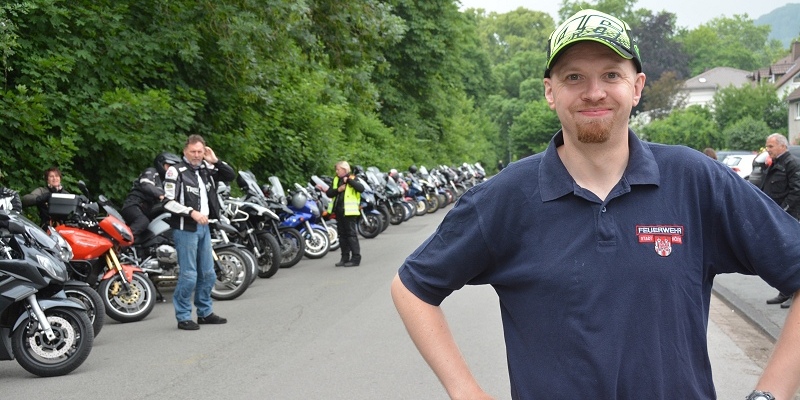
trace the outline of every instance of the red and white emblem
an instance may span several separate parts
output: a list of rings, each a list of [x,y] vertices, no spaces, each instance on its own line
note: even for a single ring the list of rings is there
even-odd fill
[[[657,254],[663,257],[669,256],[673,249],[672,244],[682,244],[682,239],[684,232],[684,227],[676,225],[636,225],[636,233],[639,243],[654,243],[654,249]]]

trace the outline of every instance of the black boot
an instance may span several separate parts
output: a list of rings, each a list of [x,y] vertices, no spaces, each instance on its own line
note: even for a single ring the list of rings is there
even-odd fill
[[[785,302],[791,298],[791,296],[787,295],[784,294],[779,292],[777,296],[766,301],[767,304],[780,304]]]
[[[353,267],[358,266],[360,265],[361,257],[360,255],[353,255],[352,259],[344,264],[345,267]]]
[[[334,265],[337,267],[341,267],[344,266],[349,262],[349,258],[342,257],[340,261]]]

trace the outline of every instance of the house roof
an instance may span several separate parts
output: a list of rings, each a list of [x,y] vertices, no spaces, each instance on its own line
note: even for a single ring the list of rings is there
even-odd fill
[[[792,79],[800,73],[800,60],[796,60],[793,64],[791,64],[781,77],[776,81],[776,87],[780,88],[783,85],[787,82]]]
[[[792,103],[792,102],[800,100],[800,87],[799,87],[796,89],[791,93],[787,96],[787,102]]]
[[[751,72],[734,68],[726,67],[716,67],[700,74],[685,81],[684,85],[684,89],[710,89],[723,88],[731,85],[738,87],[742,85],[752,83],[748,76]]]

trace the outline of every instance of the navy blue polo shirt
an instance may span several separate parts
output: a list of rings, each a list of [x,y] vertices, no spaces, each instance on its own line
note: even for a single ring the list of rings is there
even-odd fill
[[[556,147],[564,143],[560,132],[554,137],[546,151],[508,165],[501,173],[465,193],[438,228],[404,263],[398,272],[404,285],[422,300],[436,306],[462,285],[492,284],[498,295],[505,335],[512,396],[516,399],[554,398],[643,399],[715,399],[706,335],[711,289],[715,274],[735,272],[758,275],[786,294],[800,289],[800,225],[753,185],[737,176],[731,169],[690,148],[642,142],[629,131],[630,159],[622,178],[604,201],[576,184],[557,155]]]

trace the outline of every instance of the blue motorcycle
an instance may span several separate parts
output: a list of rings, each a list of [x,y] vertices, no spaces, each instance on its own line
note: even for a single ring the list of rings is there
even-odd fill
[[[271,186],[270,190],[272,194],[286,204],[291,213],[283,212],[278,214],[281,219],[280,227],[289,227],[297,229],[303,238],[305,245],[305,256],[312,259],[323,258],[330,251],[330,243],[327,228],[312,222],[321,217],[321,212],[317,204],[302,186],[296,185],[299,189],[287,197],[279,178],[272,175],[269,179]]]

